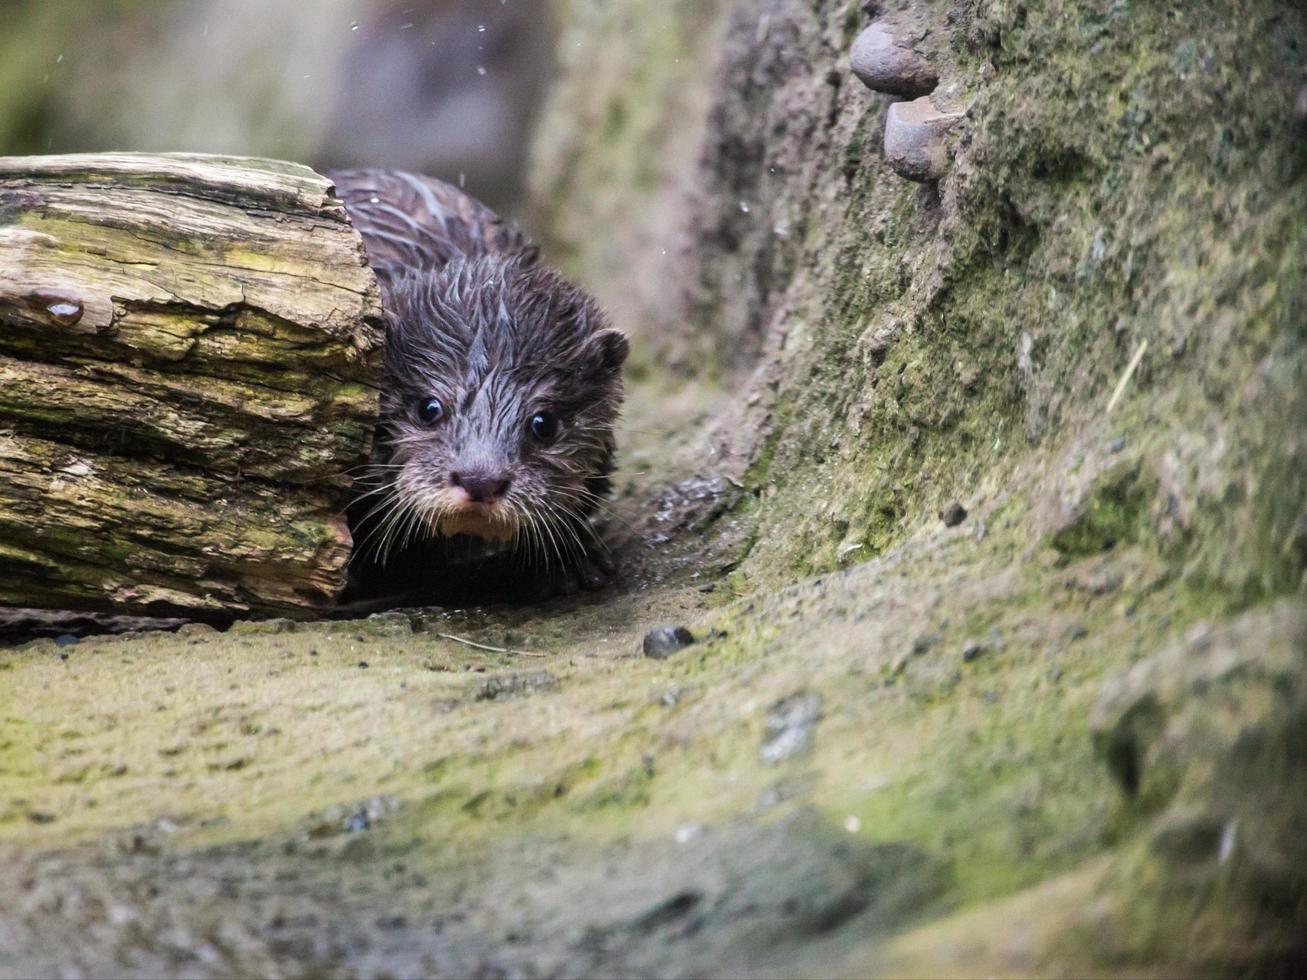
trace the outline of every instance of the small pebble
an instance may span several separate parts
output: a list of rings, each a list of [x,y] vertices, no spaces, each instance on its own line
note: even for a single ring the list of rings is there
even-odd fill
[[[366,661],[358,661],[357,667],[361,669],[366,669],[369,667],[369,663]]]
[[[645,657],[656,659],[665,659],[674,653],[694,643],[696,638],[683,626],[662,626],[649,631],[643,639],[643,652]]]
[[[922,634],[915,638],[912,645],[911,654],[917,656],[923,654],[939,643],[942,639],[941,635],[937,633]]]
[[[765,722],[765,739],[760,751],[760,758],[765,763],[774,764],[789,758],[805,753],[811,749],[815,727],[821,715],[822,698],[814,693],[797,693],[774,703],[768,711]]]
[[[885,160],[898,175],[906,179],[921,182],[935,181],[942,177],[948,167],[948,156],[944,136],[964,115],[960,112],[944,112],[937,108],[928,95],[909,102],[899,102],[891,105],[887,113],[883,144]]]
[[[76,635],[70,634],[61,634],[55,638],[54,642],[57,648],[79,644],[80,640]]]
[[[1117,453],[1124,449],[1126,442],[1125,437],[1116,437],[1109,441],[1107,449],[1111,453]]]
[[[908,97],[923,96],[934,90],[938,83],[938,76],[934,69],[912,49],[908,43],[885,25],[876,23],[865,29],[854,42],[850,50],[850,66],[855,75],[869,88],[877,92]]]
[[[979,658],[985,650],[984,645],[979,641],[975,639],[970,639],[964,644],[961,655],[964,662],[971,662]]]
[[[940,510],[939,516],[946,527],[953,527],[963,522],[967,516],[968,512],[960,503],[954,501]]]

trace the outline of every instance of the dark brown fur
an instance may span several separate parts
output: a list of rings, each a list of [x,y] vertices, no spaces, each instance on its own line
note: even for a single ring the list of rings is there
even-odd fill
[[[588,520],[607,491],[614,450],[613,426],[622,400],[621,366],[628,349],[625,337],[609,327],[591,296],[536,262],[536,252],[514,227],[451,186],[426,178],[384,171],[356,171],[332,175],[381,282],[389,322],[377,457],[357,530],[372,562],[385,566],[393,553],[421,539],[467,535],[501,540],[537,564],[559,568],[589,567],[592,541]],[[458,474],[492,473],[503,477],[507,490],[486,504],[470,502]],[[531,435],[531,418],[539,412],[551,412],[562,424],[556,439],[545,445]],[[435,425],[423,420],[418,407],[432,397],[440,401],[444,413]]]

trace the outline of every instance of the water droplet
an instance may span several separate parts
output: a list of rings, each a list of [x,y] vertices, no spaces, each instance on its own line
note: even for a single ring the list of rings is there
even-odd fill
[[[370,203],[374,204],[379,203],[379,196],[374,195],[369,198]]]
[[[486,30],[486,26],[483,24],[479,24],[477,27],[477,31],[480,33],[484,33]]]
[[[478,75],[483,76],[487,75],[487,69],[483,65],[478,65],[476,69]]]
[[[48,297],[41,300],[44,304],[46,312],[59,324],[65,326],[73,326],[79,322],[83,314],[83,307],[79,302],[70,299],[57,297]]]
[[[61,63],[64,59],[64,55],[62,53],[57,56],[56,61],[57,64]]]
[[[359,23],[356,21],[351,21],[349,25],[349,30],[356,32],[359,30]]]
[[[750,207],[747,201],[741,200],[739,204],[740,211],[746,214],[750,212]]]
[[[702,828],[698,825],[688,824],[677,828],[675,835],[676,843],[683,845],[688,844],[697,838],[702,832]]]

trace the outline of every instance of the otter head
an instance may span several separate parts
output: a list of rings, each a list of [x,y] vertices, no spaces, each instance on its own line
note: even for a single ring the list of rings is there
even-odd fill
[[[454,260],[438,272],[408,272],[395,280],[388,291],[389,325],[383,383],[380,482],[387,492],[384,521],[400,537],[422,528],[432,533],[529,542],[562,558],[580,525],[606,490],[614,449],[613,427],[622,401],[621,366],[629,350],[625,335],[606,327],[602,313],[587,294],[525,257],[482,256]]]

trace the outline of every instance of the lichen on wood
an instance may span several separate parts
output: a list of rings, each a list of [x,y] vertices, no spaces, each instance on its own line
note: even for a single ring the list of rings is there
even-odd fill
[[[383,330],[378,290],[357,236],[326,178],[295,164],[193,155],[100,154],[0,159],[0,605],[211,615],[323,609],[341,589],[352,542],[344,518],[351,470],[366,460],[377,411],[376,387]]]

